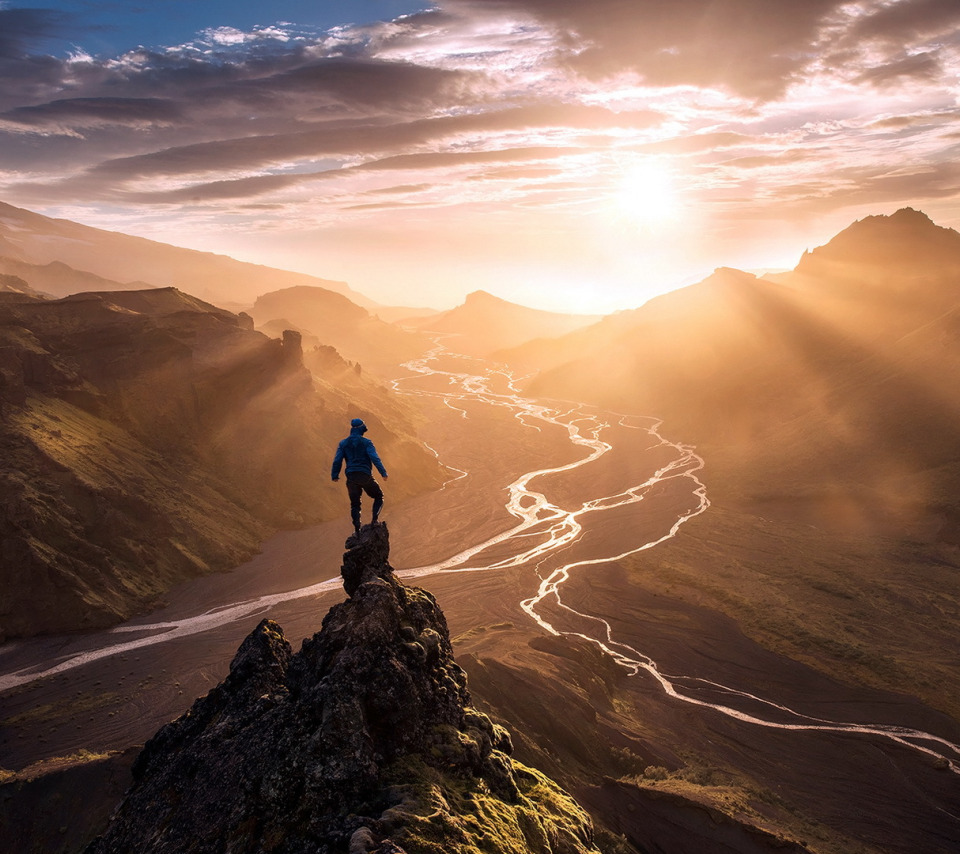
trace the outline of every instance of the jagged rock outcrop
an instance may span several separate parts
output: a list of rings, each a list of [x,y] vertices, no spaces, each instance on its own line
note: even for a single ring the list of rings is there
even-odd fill
[[[571,854],[593,852],[591,822],[574,800],[543,775],[512,760],[509,733],[472,707],[464,673],[455,662],[443,613],[430,593],[398,582],[389,564],[388,528],[368,525],[348,541],[342,570],[350,598],[329,610],[321,629],[294,655],[278,624],[266,619],[242,643],[225,681],[147,743],[134,768],[134,782],[104,835],[89,846],[86,854],[117,854],[130,851],[177,854],[276,852],[280,854],[394,854],[492,852]]]

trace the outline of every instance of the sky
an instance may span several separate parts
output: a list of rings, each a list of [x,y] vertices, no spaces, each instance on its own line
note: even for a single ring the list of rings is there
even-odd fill
[[[435,5],[404,0],[124,2],[0,0],[0,200],[44,214],[346,282],[380,303],[449,308],[477,289],[543,309],[596,313],[636,307],[653,295],[700,279],[721,265],[756,271],[792,268],[804,250],[820,245],[856,219],[912,205],[945,226],[960,227],[960,0],[438,0]]]

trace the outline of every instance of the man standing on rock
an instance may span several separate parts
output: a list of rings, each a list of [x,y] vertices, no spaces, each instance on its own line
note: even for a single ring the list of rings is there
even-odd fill
[[[372,468],[375,464],[382,477],[387,480],[388,475],[372,442],[363,435],[368,429],[361,419],[355,417],[351,422],[350,436],[340,441],[333,461],[331,477],[334,482],[338,482],[342,464],[346,463],[345,471],[352,516],[355,532],[359,533],[361,525],[361,496],[363,492],[373,499],[372,516],[372,523],[376,525],[383,503],[383,491],[372,475]]]

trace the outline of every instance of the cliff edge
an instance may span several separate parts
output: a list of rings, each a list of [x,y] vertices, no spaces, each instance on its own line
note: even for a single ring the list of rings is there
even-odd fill
[[[472,707],[464,673],[454,660],[444,615],[429,592],[400,583],[390,566],[388,529],[384,524],[366,527],[348,541],[342,571],[349,598],[329,611],[319,631],[294,655],[278,623],[265,619],[241,644],[225,680],[147,743],[134,767],[134,781],[104,834],[88,846],[87,854],[216,852],[298,854],[394,854],[496,852],[568,854],[595,853],[590,819],[571,797],[545,776],[512,760],[510,734]]]

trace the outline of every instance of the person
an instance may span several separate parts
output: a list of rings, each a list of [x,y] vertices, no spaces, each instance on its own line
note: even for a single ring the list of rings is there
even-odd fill
[[[376,526],[383,503],[383,491],[372,475],[372,466],[376,467],[385,480],[389,476],[371,440],[362,435],[367,431],[367,427],[359,417],[351,420],[350,436],[339,442],[333,462],[331,475],[334,482],[338,482],[342,465],[345,463],[346,482],[355,532],[359,533],[361,525],[361,496],[364,492],[373,499],[372,522]]]

